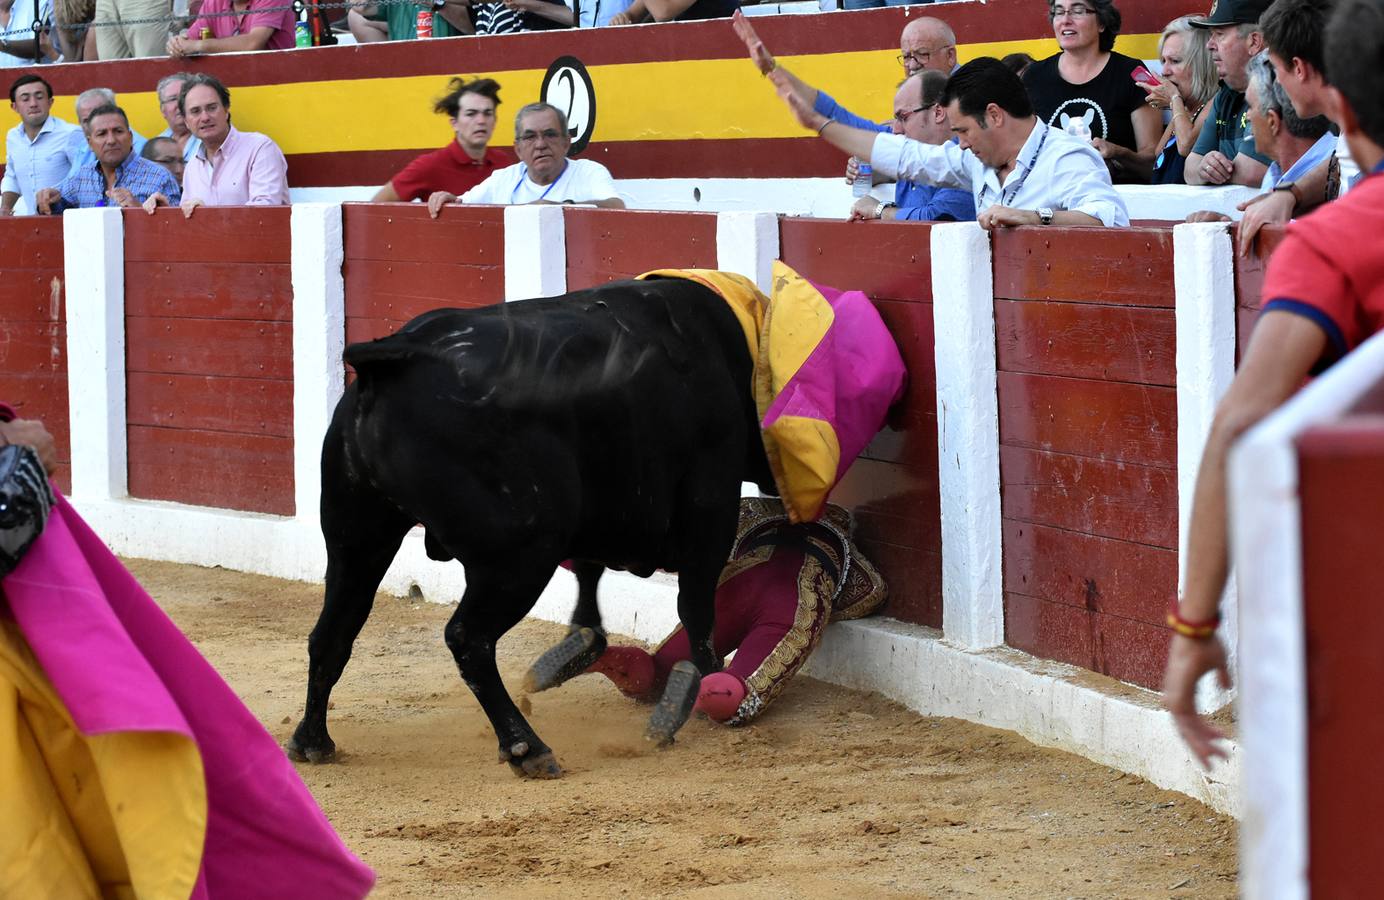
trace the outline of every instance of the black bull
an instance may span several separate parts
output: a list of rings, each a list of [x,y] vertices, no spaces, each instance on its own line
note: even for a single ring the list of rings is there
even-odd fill
[[[521,776],[552,777],[561,774],[557,762],[512,701],[497,672],[496,641],[529,612],[561,561],[571,559],[579,583],[572,633],[530,670],[530,689],[548,688],[583,670],[606,646],[596,602],[596,583],[607,566],[646,575],[661,567],[679,574],[678,614],[692,641],[694,667],[676,672],[650,722],[650,738],[668,742],[690,713],[700,675],[721,669],[711,642],[715,585],[733,543],[741,481],[772,485],[752,396],[752,361],[742,329],[725,302],[694,281],[671,279],[621,282],[556,298],[529,300],[472,310],[436,310],[418,317],[390,337],[349,347],[344,357],[358,375],[339,403],[325,438],[322,460],[321,520],[328,555],[324,607],[309,639],[310,661],[305,715],[287,746],[294,758],[327,761],[336,749],[325,724],[329,698],[372,607],[375,592],[409,529],[421,522],[429,556],[458,560],[465,568],[466,589],[443,634],[463,677],[494,726],[502,758]]]

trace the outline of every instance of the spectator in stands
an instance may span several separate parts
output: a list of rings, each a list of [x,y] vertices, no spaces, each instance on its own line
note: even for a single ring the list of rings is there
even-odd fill
[[[577,5],[578,27],[585,28],[610,26],[614,17],[627,11],[633,0],[585,0]]]
[[[942,20],[931,17],[920,17],[908,23],[901,32],[900,39],[901,52],[897,58],[909,76],[925,69],[939,71],[949,75],[957,70],[956,38],[952,29]]]
[[[571,143],[566,119],[562,111],[546,103],[531,103],[520,109],[515,119],[515,150],[521,162],[497,171],[479,185],[460,196],[460,202],[480,204],[579,203],[617,209],[624,208],[609,171],[602,165],[591,160],[569,159],[566,155]],[[450,192],[440,191],[429,197],[428,205],[433,217],[437,216],[445,204],[458,201],[458,197]]]
[[[1037,119],[1021,80],[997,59],[981,58],[964,65],[950,79],[942,96],[957,144],[928,145],[895,135],[845,126],[809,107],[777,68],[768,75],[800,123],[846,153],[870,161],[876,172],[939,186],[971,191],[981,226],[987,228],[1018,225],[1128,226],[1127,208],[1113,186],[1102,158],[1091,145]]]
[[[610,25],[638,24],[646,22],[687,21],[729,17],[738,10],[741,0],[634,0],[625,11],[612,17]]]
[[[107,24],[95,28],[97,57],[102,61],[131,58],[162,56],[165,52],[172,11],[172,0],[96,0],[94,21]]]
[[[1192,16],[1183,16],[1168,23],[1160,38],[1161,81],[1158,85],[1141,84],[1148,96],[1146,101],[1155,109],[1171,111],[1171,118],[1159,143],[1160,151],[1154,162],[1152,180],[1154,184],[1185,184],[1184,166],[1210,110],[1209,102],[1218,89],[1216,69],[1204,37],[1191,23]]]
[[[365,0],[349,10],[347,20],[351,33],[359,43],[416,39],[417,12],[421,9],[433,10],[432,36],[438,38],[476,33],[469,12],[470,0],[443,0],[440,4],[426,0],[421,3],[396,3],[384,4]]]
[[[182,89],[190,73],[180,72],[166,76],[159,81],[156,90],[159,100],[161,114],[169,126],[158,136],[173,139],[184,163],[191,159],[201,147],[201,141],[191,133],[179,108],[179,100]]]
[[[1196,28],[1209,30],[1208,46],[1222,83],[1212,102],[1211,112],[1185,165],[1185,182],[1194,185],[1259,185],[1266,173],[1269,159],[1255,148],[1252,134],[1249,130],[1244,93],[1248,80],[1248,66],[1251,59],[1264,48],[1257,20],[1268,4],[1268,0],[1216,0],[1208,16],[1191,20]]]
[[[294,47],[296,16],[290,5],[279,0],[204,0],[197,17],[184,35],[174,35],[168,38],[166,46],[168,56],[177,58],[195,55],[234,52],[287,49]],[[203,33],[209,33],[211,37],[201,38]]]
[[[133,153],[133,138],[125,112],[111,103],[97,108],[88,118],[85,131],[96,158],[95,164],[84,167],[64,180],[60,186],[40,189],[35,196],[37,210],[42,214],[57,214],[69,208],[85,208],[105,206],[136,207],[158,192],[170,197],[178,197],[179,186],[166,169]]]
[[[1215,742],[1224,736],[1195,712],[1195,686],[1203,675],[1215,670],[1224,686],[1230,686],[1225,651],[1215,633],[1218,604],[1228,577],[1227,457],[1234,440],[1284,403],[1310,375],[1329,367],[1371,335],[1384,329],[1384,241],[1361,238],[1384,231],[1384,67],[1379,64],[1384,42],[1384,0],[1336,0],[1323,36],[1328,80],[1337,93],[1342,136],[1368,176],[1343,198],[1289,224],[1285,238],[1269,261],[1261,295],[1265,303],[1234,380],[1217,411],[1201,463],[1193,502],[1184,592],[1168,620],[1175,630],[1166,670],[1163,699],[1185,741],[1204,766],[1225,753]]]
[[[259,133],[241,132],[231,125],[231,99],[228,89],[212,75],[195,72],[184,84],[180,97],[180,109],[192,133],[202,141],[203,147],[188,163],[184,174],[181,206],[185,215],[190,217],[197,206],[285,205],[290,204],[286,160],[281,150],[269,137]],[[143,205],[150,214],[159,206],[174,205],[177,201],[163,194],[153,194]]]
[[[1260,20],[1264,40],[1276,73],[1300,118],[1321,115],[1334,116],[1335,96],[1326,76],[1322,45],[1322,36],[1333,0],[1280,0],[1267,9]],[[1301,215],[1343,192],[1361,173],[1350,158],[1347,142],[1337,141],[1337,154],[1325,164],[1302,174],[1294,180],[1280,180],[1277,189],[1240,205],[1244,212],[1239,231],[1240,252],[1247,255],[1262,224],[1287,222],[1294,214]]]
[[[1162,127],[1160,115],[1146,103],[1146,96],[1132,77],[1142,63],[1112,50],[1122,22],[1121,11],[1109,0],[1056,0],[1049,4],[1049,16],[1061,52],[1025,68],[1023,79],[1037,115],[1047,123],[1093,144],[1108,164],[1113,181],[1146,184],[1151,174]]]
[[[575,24],[574,12],[561,0],[497,0],[493,2],[476,2],[472,1],[470,8],[470,15],[477,35],[503,34],[571,27]],[[701,4],[713,0],[696,0]]]
[[[974,199],[967,191],[901,180],[896,183],[894,201],[878,201],[868,196],[859,198],[852,207],[850,220],[971,221],[975,219]],[[941,101],[949,77],[934,70],[924,70],[905,80],[894,99],[895,110],[891,130],[912,140],[935,145],[946,143],[952,139],[946,110]],[[844,120],[838,116],[835,120],[866,130],[877,130],[874,124],[862,119],[859,123]]]
[[[1029,54],[1020,52],[1011,53],[1002,58],[1001,62],[1022,78],[1024,73],[1035,61]]]
[[[51,115],[53,99],[51,86],[39,75],[25,74],[16,79],[9,89],[12,110],[20,117],[20,121],[6,135],[6,160],[3,180],[0,184],[0,215],[13,215],[17,201],[22,197],[28,214],[36,213],[35,194],[39,188],[59,184],[71,168],[68,139],[70,133],[80,133],[80,128]]]
[[[157,136],[147,141],[140,156],[165,168],[180,186],[185,169],[185,162],[175,141],[171,138],[163,136]]]
[[[1294,183],[1303,174],[1329,161],[1338,139],[1330,130],[1331,123],[1324,115],[1303,119],[1297,115],[1287,94],[1278,82],[1265,54],[1261,53],[1250,65],[1250,79],[1246,94],[1250,124],[1257,148],[1272,160],[1262,186],[1263,190],[1271,192],[1282,182]],[[1189,217],[1187,221],[1230,221],[1230,217],[1216,212],[1198,212]]]
[[[434,112],[446,115],[456,137],[444,148],[419,156],[382,187],[373,198],[374,202],[426,200],[435,193],[442,192],[459,195],[481,183],[497,170],[510,164],[511,156],[507,153],[487,146],[495,127],[500,85],[490,78],[467,80],[453,77],[448,86],[448,92],[434,103]]]
[[[91,167],[96,161],[96,155],[89,143],[85,130],[88,120],[95,109],[108,105],[116,105],[116,94],[108,88],[98,87],[85,90],[78,95],[75,105],[75,110],[81,129],[68,135],[68,153],[72,163],[66,176],[71,177],[81,169]],[[147,139],[132,129],[133,149],[136,153],[141,152]]]
[[[34,38],[32,30],[35,11],[33,0],[0,0],[0,33],[8,33],[7,37],[0,37],[0,67],[10,68],[34,65],[38,62],[47,62],[52,58],[42,43]],[[52,13],[51,0],[41,0],[38,13],[40,21],[51,21]]]
[[[57,62],[75,62],[97,59],[95,30],[91,26],[95,12],[95,0],[53,0],[53,26],[50,35]]]

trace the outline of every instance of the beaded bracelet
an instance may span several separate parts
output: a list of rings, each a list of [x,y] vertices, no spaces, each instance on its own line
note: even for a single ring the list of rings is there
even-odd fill
[[[1175,601],[1166,617],[1166,623],[1175,633],[1189,638],[1201,640],[1212,638],[1220,622],[1220,616],[1218,612],[1207,620],[1198,622],[1188,621],[1182,617]]]

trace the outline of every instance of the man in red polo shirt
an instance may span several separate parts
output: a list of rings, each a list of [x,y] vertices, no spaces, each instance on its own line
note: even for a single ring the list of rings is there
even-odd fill
[[[1191,520],[1184,593],[1168,621],[1175,631],[1165,674],[1164,699],[1184,740],[1203,766],[1225,753],[1216,743],[1223,735],[1196,713],[1195,686],[1202,675],[1215,670],[1224,686],[1230,686],[1225,651],[1214,631],[1220,620],[1217,607],[1229,573],[1226,462],[1233,441],[1287,400],[1308,377],[1332,365],[1373,334],[1384,331],[1384,224],[1384,68],[1379,64],[1384,41],[1384,0],[1336,0],[1324,35],[1328,102],[1336,107],[1332,116],[1366,177],[1344,197],[1288,225],[1286,237],[1270,259],[1262,290],[1263,306],[1246,353],[1216,415],[1199,470]]]
[[[485,78],[468,81],[454,77],[448,85],[448,92],[435,103],[434,112],[447,115],[456,137],[446,147],[419,156],[382,187],[371,200],[378,202],[425,200],[434,192],[443,191],[459,195],[484,181],[496,170],[511,165],[513,160],[508,152],[487,147],[495,126],[499,85],[494,79]]]

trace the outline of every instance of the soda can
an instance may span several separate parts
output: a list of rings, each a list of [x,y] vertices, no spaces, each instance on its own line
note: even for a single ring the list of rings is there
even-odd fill
[[[311,33],[306,22],[297,22],[295,28],[295,47],[300,48],[310,47],[313,45]]]
[[[433,26],[433,12],[429,9],[421,9],[417,12],[416,27],[416,38],[431,38]]]
[[[205,41],[211,38],[212,32],[210,27],[203,27],[200,31],[200,39]]]

